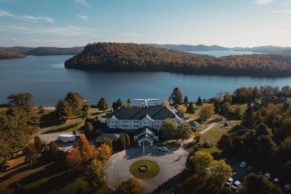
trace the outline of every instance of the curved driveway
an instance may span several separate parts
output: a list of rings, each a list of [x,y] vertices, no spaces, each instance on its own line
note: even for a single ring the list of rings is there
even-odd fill
[[[115,188],[120,182],[129,178],[135,178],[144,188],[146,193],[150,193],[154,191],[157,187],[164,183],[171,178],[178,174],[184,169],[188,153],[184,149],[180,148],[169,153],[165,153],[160,151],[156,148],[147,148],[144,155],[141,148],[130,148],[128,149],[117,153],[113,155],[107,163],[105,169],[105,175],[107,183],[111,188]],[[132,163],[136,161],[141,159],[145,159],[152,160],[159,164],[160,168],[160,173],[155,177],[148,179],[141,180],[136,178],[130,173],[129,168]]]

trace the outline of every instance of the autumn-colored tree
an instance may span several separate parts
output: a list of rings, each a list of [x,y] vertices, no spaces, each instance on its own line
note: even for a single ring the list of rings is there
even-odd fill
[[[111,157],[112,153],[112,149],[106,144],[104,143],[100,145],[97,149],[96,153],[97,153],[96,155],[97,159],[102,160],[107,160]]]
[[[199,112],[199,115],[202,120],[206,120],[210,118],[214,113],[214,106],[211,104],[206,104],[208,103],[204,104],[203,104]]]
[[[103,187],[102,186],[104,182],[104,178],[103,165],[102,161],[96,160],[92,160],[90,164],[87,168],[84,174],[85,176],[85,178],[88,182],[93,188],[97,189],[101,187]]]
[[[194,153],[194,155],[189,158],[189,159],[194,167],[195,171],[195,174],[200,175],[207,173],[205,172],[206,168],[213,162],[213,158],[209,152],[198,151]]]
[[[80,168],[80,167],[82,163],[82,158],[79,148],[76,146],[74,146],[68,153],[66,156],[66,162],[69,167],[76,169]]]
[[[183,104],[179,106],[178,110],[182,113],[186,113],[187,109],[186,105],[184,104]]]
[[[94,158],[94,157],[96,153],[96,152],[95,148],[91,145],[89,143],[85,135],[83,134],[81,134],[79,140],[79,147],[81,155],[81,156],[84,162],[87,162]]]

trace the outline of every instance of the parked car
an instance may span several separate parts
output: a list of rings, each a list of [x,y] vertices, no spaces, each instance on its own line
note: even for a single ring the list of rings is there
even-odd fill
[[[242,168],[245,168],[247,166],[247,162],[246,161],[242,161],[240,164],[241,169]]]
[[[240,181],[236,181],[232,184],[231,188],[235,190],[237,190],[241,188],[241,182]]]
[[[229,178],[228,179],[225,184],[228,186],[231,186],[233,183],[234,179],[231,177]]]
[[[283,187],[283,190],[287,192],[291,191],[291,184],[290,183],[286,183]]]
[[[169,152],[169,149],[168,148],[164,146],[162,146],[158,147],[159,150],[165,152]]]
[[[253,167],[250,165],[248,165],[246,169],[249,173],[250,172],[253,170]]]
[[[273,182],[278,183],[280,182],[279,178],[274,178]]]
[[[267,172],[264,174],[264,176],[265,178],[270,179],[271,177],[271,173]]]

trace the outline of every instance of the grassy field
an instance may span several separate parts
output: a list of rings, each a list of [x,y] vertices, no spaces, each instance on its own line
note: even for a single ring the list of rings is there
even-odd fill
[[[217,125],[212,129],[203,134],[203,135],[201,138],[200,143],[202,144],[206,142],[208,142],[212,144],[212,147],[208,148],[204,148],[200,149],[203,151],[207,151],[212,153],[216,152],[220,152],[221,151],[217,146],[217,144],[221,137],[233,128],[234,126],[239,124],[240,122],[233,121],[229,121],[229,126],[227,127],[222,127],[221,125],[222,123],[215,124]]]
[[[145,179],[152,178],[159,174],[160,169],[158,164],[156,162],[149,160],[139,160],[130,165],[130,172],[137,178],[141,179]],[[138,169],[143,165],[147,167],[147,170],[144,172],[142,172]]]

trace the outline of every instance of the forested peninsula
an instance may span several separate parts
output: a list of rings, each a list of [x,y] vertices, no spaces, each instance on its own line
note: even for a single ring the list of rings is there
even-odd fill
[[[65,67],[86,70],[109,71],[141,71],[145,72],[156,71],[181,73],[194,74],[214,75],[237,76],[273,77],[291,76],[291,66],[288,60],[276,55],[244,55],[236,56],[214,57],[206,55],[201,55],[183,52],[146,45],[129,43],[94,43],[86,46],[83,51],[65,62]]]
[[[21,58],[25,56],[20,53],[12,51],[8,51],[0,49],[0,59],[6,59]]]

